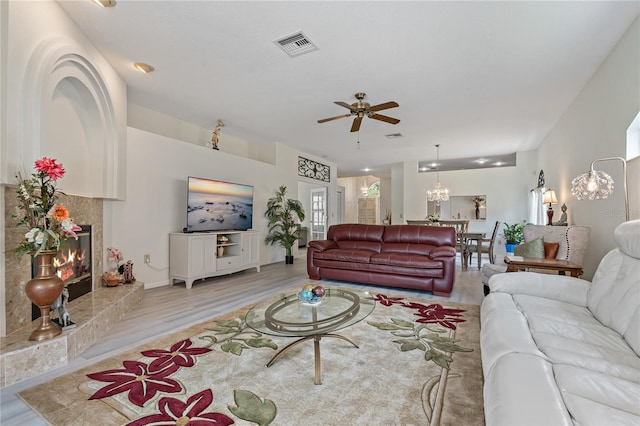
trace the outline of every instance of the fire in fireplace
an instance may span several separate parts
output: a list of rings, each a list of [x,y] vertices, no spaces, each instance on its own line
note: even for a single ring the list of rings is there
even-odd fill
[[[77,233],[78,239],[68,239],[60,250],[54,262],[57,274],[63,281],[66,287],[69,291],[69,301],[73,300],[92,291],[92,263],[91,240],[91,225],[80,225],[83,230]],[[32,319],[36,319],[40,317],[40,309],[36,306],[32,304]],[[32,277],[36,276],[36,265],[35,260],[32,264]]]

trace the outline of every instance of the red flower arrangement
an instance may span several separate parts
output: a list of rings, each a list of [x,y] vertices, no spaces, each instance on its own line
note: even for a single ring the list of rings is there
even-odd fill
[[[20,213],[12,216],[18,221],[18,226],[25,226],[30,229],[25,235],[25,240],[14,251],[21,255],[30,252],[34,257],[44,250],[58,250],[62,242],[69,238],[77,238],[76,232],[81,230],[72,219],[67,208],[57,202],[59,193],[56,189],[56,181],[64,176],[65,168],[54,159],[43,157],[42,159],[35,161],[35,169],[30,178],[24,178],[20,173],[16,176],[19,187],[17,193]]]

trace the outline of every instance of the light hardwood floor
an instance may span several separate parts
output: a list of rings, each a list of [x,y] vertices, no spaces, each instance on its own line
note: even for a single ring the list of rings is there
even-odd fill
[[[18,392],[89,365],[166,333],[177,330],[253,303],[265,297],[299,284],[307,278],[305,257],[300,256],[292,266],[279,263],[263,266],[258,274],[254,269],[226,276],[195,282],[192,289],[188,290],[181,284],[145,290],[143,298],[136,310],[130,312],[77,358],[65,366],[7,387],[0,390],[0,425],[23,425],[34,426],[47,424],[17,396]],[[428,292],[340,282],[335,284],[384,293],[479,305],[483,299],[483,294],[480,271],[473,267],[463,271],[458,258],[454,288],[450,298],[437,297]]]

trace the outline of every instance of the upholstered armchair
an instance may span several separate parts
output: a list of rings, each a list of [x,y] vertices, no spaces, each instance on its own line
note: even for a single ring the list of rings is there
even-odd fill
[[[526,225],[523,230],[525,243],[542,236],[545,243],[558,243],[558,250],[555,258],[568,261],[568,262],[582,266],[583,264],[584,253],[587,245],[590,233],[590,228],[582,226],[556,226],[534,225]],[[482,267],[482,282],[485,286],[485,291],[490,277],[497,273],[505,273],[507,267],[502,257],[496,256],[495,263],[484,264]]]

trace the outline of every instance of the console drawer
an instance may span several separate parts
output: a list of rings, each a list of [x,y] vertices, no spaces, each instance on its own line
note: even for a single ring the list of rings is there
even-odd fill
[[[224,256],[219,258],[218,257],[216,264],[217,270],[221,270],[233,268],[240,266],[242,262],[241,256]]]

